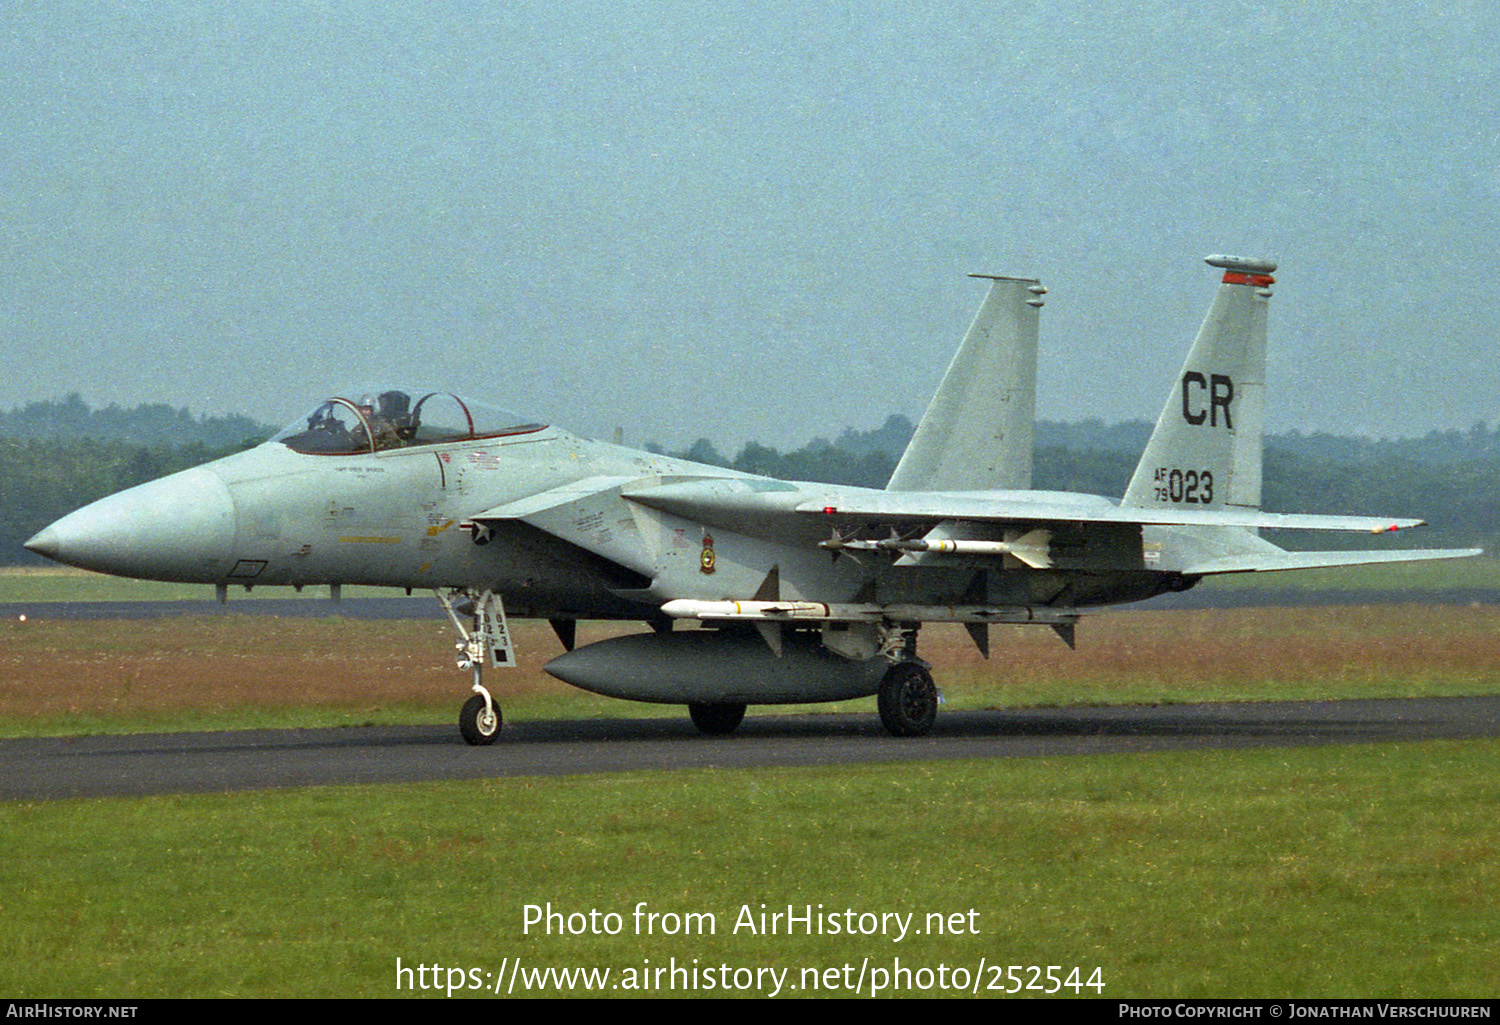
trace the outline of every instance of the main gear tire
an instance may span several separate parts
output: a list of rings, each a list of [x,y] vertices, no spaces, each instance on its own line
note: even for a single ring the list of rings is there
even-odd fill
[[[741,703],[693,703],[688,706],[690,716],[695,726],[704,734],[715,736],[729,735],[737,729],[744,717],[747,705]]]
[[[935,719],[938,703],[937,689],[929,671],[921,664],[909,661],[897,663],[884,675],[878,693],[878,706],[882,723],[890,734],[897,737],[912,737],[925,735],[931,728]]]

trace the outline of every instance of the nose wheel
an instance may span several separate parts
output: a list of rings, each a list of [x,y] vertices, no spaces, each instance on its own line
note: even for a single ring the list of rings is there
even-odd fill
[[[464,741],[473,746],[486,746],[492,744],[498,739],[502,722],[502,713],[488,693],[476,694],[468,699],[463,706],[459,718],[459,728]]]
[[[489,590],[476,594],[465,589],[453,589],[448,592],[435,592],[461,637],[456,647],[458,668],[472,671],[472,695],[463,705],[459,718],[459,731],[466,743],[473,746],[487,746],[498,740],[503,720],[501,710],[491,694],[482,684],[482,668],[487,660],[497,667],[514,667],[516,663],[500,596]],[[466,628],[460,612],[470,615],[471,625]],[[467,606],[456,604],[466,598]]]

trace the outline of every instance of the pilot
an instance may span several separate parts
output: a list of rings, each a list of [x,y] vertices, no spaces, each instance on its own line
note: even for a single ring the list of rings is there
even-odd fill
[[[414,417],[410,412],[410,397],[406,392],[391,390],[378,395],[376,417],[390,426],[396,438],[394,445],[408,444],[414,437],[417,425]]]
[[[373,439],[373,446],[376,451],[401,447],[402,441],[395,427],[388,419],[377,413],[375,404],[365,397],[357,405],[357,409],[363,422],[352,434],[356,445],[363,447],[367,442],[364,425],[368,423]]]

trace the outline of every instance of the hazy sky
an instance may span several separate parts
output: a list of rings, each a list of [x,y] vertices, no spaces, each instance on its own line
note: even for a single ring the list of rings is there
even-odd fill
[[[750,437],[785,447],[923,409],[984,291],[966,271],[1036,274],[1051,290],[1043,315],[1038,414],[1055,420],[1155,418],[1217,281],[1200,257],[1222,251],[1281,260],[1271,312],[1270,425],[1400,437],[1500,417],[1499,301],[1489,261],[1500,252],[1500,10],[1487,3],[630,3],[87,2],[3,0],[0,32],[0,408],[77,391],[94,404],[157,401],[284,422],[351,382],[437,383],[587,434],[684,445],[705,434],[727,449]]]

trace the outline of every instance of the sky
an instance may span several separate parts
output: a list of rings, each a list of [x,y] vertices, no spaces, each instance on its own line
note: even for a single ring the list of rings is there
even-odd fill
[[[427,3],[4,0],[0,15],[0,409],[76,392],[95,405],[155,402],[285,424],[328,395],[371,383],[440,386],[593,436],[684,447],[702,436],[729,450],[749,439],[786,448],[923,410],[985,291],[967,272],[1038,276],[1050,290],[1042,316],[1038,416],[1063,421],[1155,419],[1217,284],[1202,256],[1228,252],[1280,261],[1270,315],[1269,428],[1403,438],[1500,418],[1499,295],[1486,268],[1500,247],[1500,9],[1484,3],[1096,3],[585,2]]]

